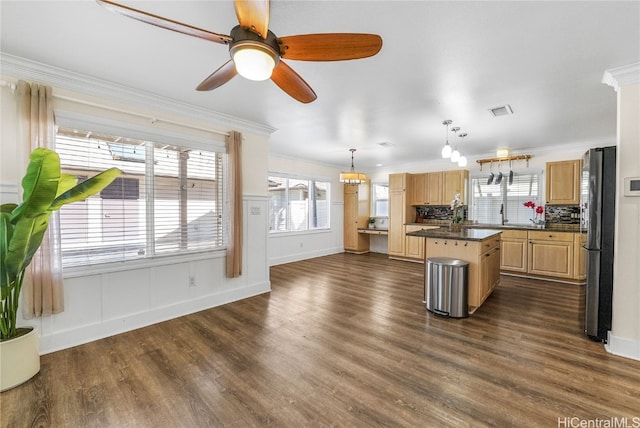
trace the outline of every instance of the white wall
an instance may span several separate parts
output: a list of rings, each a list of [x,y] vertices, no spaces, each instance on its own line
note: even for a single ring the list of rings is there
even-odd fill
[[[635,64],[635,81],[631,84],[621,85],[617,91],[618,108],[617,125],[618,144],[617,153],[616,237],[615,244],[613,306],[612,330],[610,334],[607,349],[612,353],[640,360],[640,197],[623,196],[624,177],[640,177],[640,98],[640,84],[638,80],[640,64]]]
[[[243,232],[244,244],[242,277],[230,279],[225,276],[225,256],[223,251],[205,253],[194,256],[176,256],[143,261],[134,265],[125,264],[98,269],[83,273],[65,274],[65,309],[63,313],[23,322],[38,327],[41,335],[41,353],[48,353],[211,307],[270,291],[267,257],[267,178],[268,128],[246,123],[233,123],[226,117],[215,126],[215,113],[206,112],[183,105],[176,106],[163,100],[155,100],[151,94],[128,93],[128,88],[117,87],[82,76],[77,82],[39,65],[38,71],[23,67],[20,75],[28,81],[31,73],[38,76],[38,81],[52,86],[54,94],[74,98],[74,110],[89,114],[101,114],[113,118],[119,115],[110,110],[83,105],[85,101],[107,107],[183,123],[188,127],[157,121],[158,132],[173,132],[177,130],[201,137],[214,133],[194,129],[187,126],[226,132],[233,129],[243,132],[243,205],[244,217]],[[17,125],[15,96],[8,87],[1,87],[2,113],[0,117],[0,169],[2,201],[15,201],[29,150],[16,144]],[[69,101],[55,99],[54,108],[69,110]],[[16,76],[3,75],[1,80],[15,82]],[[109,94],[117,94],[118,99],[112,99]],[[190,278],[196,282],[191,287]]]
[[[270,155],[268,165],[269,173],[312,178],[331,182],[330,203],[330,222],[331,226],[329,230],[286,233],[270,233],[268,240],[269,265],[276,265],[340,252],[344,251],[343,242],[343,185],[339,181],[340,170],[332,167],[275,155]]]

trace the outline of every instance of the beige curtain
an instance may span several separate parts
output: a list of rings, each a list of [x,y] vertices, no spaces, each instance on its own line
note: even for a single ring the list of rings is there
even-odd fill
[[[62,312],[64,308],[63,297],[63,282],[60,243],[60,230],[58,213],[54,212],[51,218],[49,227],[39,250],[34,256],[25,276],[22,291],[22,312],[25,319]],[[30,151],[38,147],[55,149],[55,134],[51,87],[19,81],[17,86],[18,120],[18,144]]]
[[[243,240],[242,231],[243,222],[242,177],[242,160],[241,155],[242,147],[241,143],[242,137],[241,133],[236,131],[232,131],[226,138],[228,157],[227,182],[229,209],[229,219],[227,233],[227,243],[226,266],[227,276],[232,278],[241,276],[242,272],[242,244]]]

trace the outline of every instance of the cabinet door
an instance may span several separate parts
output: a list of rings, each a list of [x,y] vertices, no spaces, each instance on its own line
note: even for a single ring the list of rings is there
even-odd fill
[[[574,278],[578,280],[582,280],[586,279],[586,266],[587,250],[582,246],[586,244],[586,233],[575,233],[574,240]]]
[[[547,204],[580,204],[580,198],[581,164],[581,160],[569,160],[571,161],[548,162],[546,165],[546,200]]]
[[[528,245],[527,239],[519,238],[503,238],[501,245],[501,255],[500,268],[503,270],[513,271],[526,273],[527,269],[528,259],[527,255]]]
[[[389,212],[388,235],[388,256],[399,256],[403,257],[405,254],[405,240],[404,227],[406,211],[406,196],[404,191],[398,192],[389,192]]]
[[[441,172],[437,172],[433,173],[426,173],[426,204],[433,205],[443,205],[442,194],[442,178],[443,176]]]
[[[529,239],[528,252],[528,272],[534,274],[547,275],[564,278],[571,278],[573,274],[573,242]]]
[[[404,173],[397,174],[389,174],[389,191],[392,192],[401,191],[405,191],[407,183],[406,182],[408,174]]]
[[[452,171],[447,171],[443,172],[442,177],[443,182],[442,185],[442,204],[447,205],[452,201],[457,193],[460,193],[464,205],[466,198],[466,188],[468,180],[468,170],[454,170]]]
[[[412,188],[411,199],[409,203],[411,205],[426,205],[426,186],[427,174],[411,174]]]
[[[405,256],[408,257],[423,260],[424,258],[424,251],[426,238],[409,236],[405,236]],[[405,228],[405,234],[411,232],[418,231],[423,228],[420,226],[407,225]]]
[[[357,185],[349,184],[344,184],[344,246],[345,250],[357,250],[358,232],[358,196]]]

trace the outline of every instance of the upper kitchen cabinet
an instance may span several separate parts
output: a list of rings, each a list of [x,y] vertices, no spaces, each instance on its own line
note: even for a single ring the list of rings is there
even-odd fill
[[[399,173],[395,174],[389,174],[389,192],[401,192],[407,190],[407,181],[411,179],[408,173]]]
[[[546,204],[573,204],[578,205],[580,201],[581,160],[570,160],[566,161],[550,162],[546,163]]]
[[[443,182],[443,173],[441,172],[426,173],[426,197],[425,195],[427,205],[443,205],[444,203],[442,198],[443,190],[442,186]]]
[[[453,170],[443,172],[442,181],[442,205],[448,205],[452,201],[457,193],[460,193],[463,205],[467,203],[467,189],[469,173],[468,170]]]
[[[412,191],[410,196],[409,205],[427,205],[427,176],[426,172],[421,174],[411,174],[412,186]]]

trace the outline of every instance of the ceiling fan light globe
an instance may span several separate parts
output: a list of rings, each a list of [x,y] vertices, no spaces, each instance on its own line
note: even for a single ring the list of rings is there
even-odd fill
[[[451,147],[447,142],[444,147],[443,147],[441,152],[442,158],[444,158],[446,159],[451,157],[452,151]]]
[[[454,150],[451,154],[450,158],[451,162],[455,162],[454,163],[458,162],[460,158],[460,154],[458,150]]]
[[[263,81],[269,79],[271,76],[276,63],[274,57],[267,52],[263,50],[250,47],[243,47],[234,50],[232,55],[238,74],[250,80],[257,81]]]

